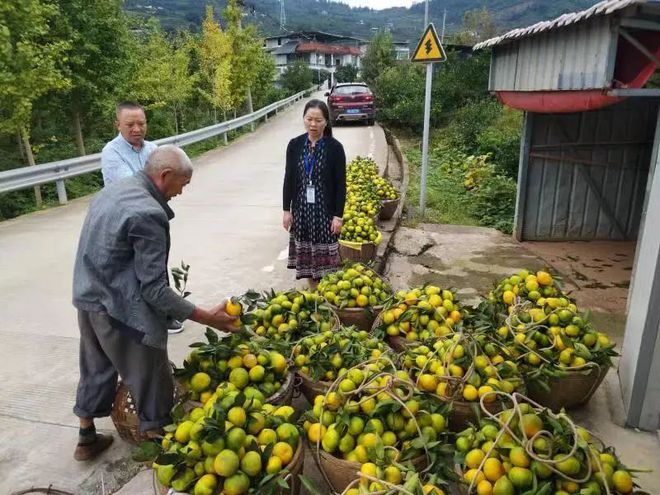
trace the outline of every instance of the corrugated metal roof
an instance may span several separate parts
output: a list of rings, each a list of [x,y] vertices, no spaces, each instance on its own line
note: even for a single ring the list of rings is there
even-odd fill
[[[529,27],[515,29],[508,32],[501,36],[489,39],[474,46],[474,51],[479,50],[543,32],[581,22],[596,16],[604,15],[608,15],[626,8],[632,5],[649,3],[648,0],[605,0],[596,4],[587,10],[565,14],[553,20],[539,22]]]
[[[562,29],[560,37],[556,32],[548,31],[518,41],[497,46],[493,52],[489,82],[489,91],[548,91],[602,89],[610,87],[613,75],[613,52],[612,45],[615,40],[609,17],[598,17],[587,23],[573,24]]]

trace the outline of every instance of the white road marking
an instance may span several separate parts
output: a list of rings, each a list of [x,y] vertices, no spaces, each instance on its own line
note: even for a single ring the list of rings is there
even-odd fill
[[[275,267],[273,266],[275,265],[269,265],[262,268],[261,271],[271,273],[269,272],[273,272]]]
[[[284,249],[283,249],[278,256],[277,260],[280,261],[284,260],[288,258],[288,247]]]
[[[375,153],[376,149],[375,137],[373,127],[369,127],[369,137],[370,143],[369,148],[369,152],[367,156],[370,158],[373,158]]]

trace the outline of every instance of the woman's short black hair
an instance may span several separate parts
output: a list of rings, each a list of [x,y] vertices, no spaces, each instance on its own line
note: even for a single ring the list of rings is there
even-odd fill
[[[312,108],[320,109],[326,121],[326,126],[324,130],[324,136],[332,137],[332,126],[331,126],[329,110],[325,102],[321,100],[317,99],[313,99],[308,101],[304,108],[303,117],[307,114],[307,111]]]

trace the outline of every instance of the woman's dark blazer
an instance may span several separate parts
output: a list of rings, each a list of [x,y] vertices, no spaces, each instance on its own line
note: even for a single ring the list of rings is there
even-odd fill
[[[327,210],[333,216],[342,218],[346,196],[346,158],[342,144],[332,137],[325,136],[324,140],[326,163],[322,179],[325,185]],[[286,165],[283,190],[283,211],[290,211],[292,203],[299,185],[299,181],[304,179],[297,174],[297,166],[305,145],[307,137],[306,133],[291,140],[287,146],[286,159]]]

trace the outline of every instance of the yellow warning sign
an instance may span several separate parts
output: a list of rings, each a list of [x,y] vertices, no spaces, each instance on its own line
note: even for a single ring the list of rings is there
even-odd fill
[[[424,63],[435,62],[444,62],[447,58],[446,54],[435,29],[433,23],[430,23],[424,33],[411,59],[414,62],[420,62]]]

